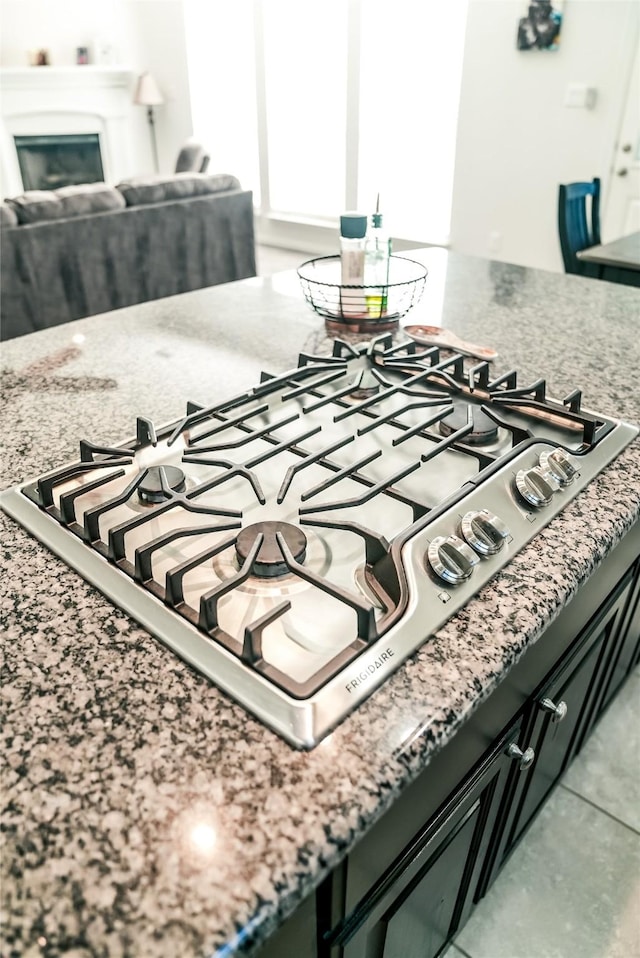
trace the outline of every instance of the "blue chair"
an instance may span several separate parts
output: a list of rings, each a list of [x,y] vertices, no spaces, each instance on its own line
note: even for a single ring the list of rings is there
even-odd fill
[[[579,182],[560,185],[558,200],[558,225],[561,249],[566,273],[570,273],[598,277],[600,272],[597,266],[581,262],[577,257],[577,252],[601,243],[599,214],[600,178],[594,178],[592,182]]]

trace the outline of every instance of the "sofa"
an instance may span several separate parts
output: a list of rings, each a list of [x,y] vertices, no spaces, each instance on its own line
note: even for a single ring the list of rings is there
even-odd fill
[[[229,175],[184,172],[171,175],[130,179],[112,187],[100,182],[46,191],[31,191],[0,203],[1,268],[0,273],[0,338],[5,340],[83,317],[200,288],[256,275],[253,205],[251,192],[242,190],[236,177]]]

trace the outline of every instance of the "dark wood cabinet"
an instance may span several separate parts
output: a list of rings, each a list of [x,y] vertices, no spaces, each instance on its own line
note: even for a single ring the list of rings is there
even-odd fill
[[[604,710],[613,698],[628,674],[640,661],[640,561],[635,570],[634,581],[616,649],[613,658],[611,670],[604,689],[600,711]]]
[[[477,898],[485,893],[511,850],[515,847],[560,776],[580,749],[604,706],[603,687],[610,672],[612,660],[623,636],[622,630],[632,591],[634,573],[630,571],[580,634],[567,652],[533,695],[523,720],[526,738],[535,755],[529,775],[514,780],[502,819],[497,824],[496,833]]]
[[[438,846],[423,868],[400,894],[393,898],[372,929],[365,947],[366,958],[390,958],[394,955],[402,955],[408,958],[420,958],[424,953],[435,954],[442,948],[457,925],[455,918],[457,902],[464,884],[464,870],[470,858],[474,832],[478,826],[481,803],[477,800]],[[346,954],[357,953],[353,948],[359,944],[355,941],[346,950]]]
[[[432,819],[427,822],[332,933],[329,944],[335,949],[343,948],[344,958],[418,958],[437,954],[468,916],[491,834],[512,768],[519,763],[519,749],[513,752],[520,734],[519,720],[493,744],[481,762]],[[350,859],[355,876],[362,872],[363,863],[357,848]],[[369,851],[363,849],[365,862]]]
[[[640,625],[640,563],[636,560],[611,576],[596,576],[590,600],[577,608],[569,606],[546,635],[527,654],[503,685],[436,760],[403,798],[405,806],[386,816],[347,858],[340,881],[343,917],[324,938],[323,949],[333,958],[435,958],[466,921],[475,903],[483,896],[543,804],[551,789],[585,742],[595,722],[637,660]],[[457,782],[442,805],[427,817],[427,794],[434,800],[433,792],[473,756],[483,737],[492,743],[469,773]],[[423,822],[393,861],[389,861],[394,835],[398,843],[415,807],[424,811]]]
[[[640,657],[640,524],[605,561],[573,603],[569,604],[541,638],[532,645],[494,691],[343,861],[268,944],[263,956],[297,954],[304,958],[436,958],[466,921],[476,903],[484,895],[543,804],[553,786],[581,748],[597,720]]]

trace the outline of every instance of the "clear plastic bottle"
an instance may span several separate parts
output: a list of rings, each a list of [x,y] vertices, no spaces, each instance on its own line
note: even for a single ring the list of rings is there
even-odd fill
[[[367,216],[353,212],[347,212],[340,217],[341,290],[340,291],[341,311],[344,316],[361,315],[366,312],[366,303],[364,298],[365,240],[367,229]]]
[[[366,236],[364,282],[366,288],[366,304],[368,314],[373,318],[380,318],[386,314],[388,302],[388,291],[391,250],[391,239],[383,227],[383,217],[379,210],[379,194],[378,194],[375,213],[371,216],[371,226]]]

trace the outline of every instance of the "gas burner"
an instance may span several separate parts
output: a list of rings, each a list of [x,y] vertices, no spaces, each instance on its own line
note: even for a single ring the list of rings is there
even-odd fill
[[[473,425],[472,431],[464,436],[463,443],[470,445],[484,445],[494,442],[498,436],[498,425],[478,407],[459,401],[453,398],[453,411],[444,419],[440,421],[439,426],[440,433],[446,438],[466,425],[468,421],[469,410]]]
[[[353,391],[349,393],[349,398],[356,400],[363,400],[371,397],[377,394],[381,388],[380,382],[373,377],[370,373],[365,372],[360,379]]]
[[[169,498],[169,494],[163,487],[161,476],[161,469],[164,473],[166,485],[171,491],[181,493],[186,489],[185,474],[179,467],[169,465],[151,466],[146,470],[146,474],[137,491],[139,500],[146,504],[159,504]]]
[[[264,521],[249,525],[240,531],[236,543],[236,552],[240,562],[244,564],[259,534],[263,534],[264,539],[252,567],[252,572],[256,577],[271,578],[285,575],[289,570],[276,537],[276,533],[281,533],[288,548],[297,562],[303,562],[306,554],[307,540],[306,536],[300,528],[289,523],[278,521]]]

